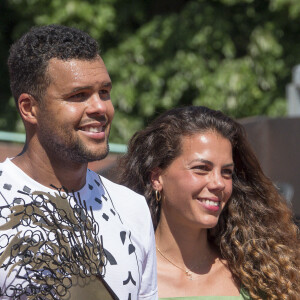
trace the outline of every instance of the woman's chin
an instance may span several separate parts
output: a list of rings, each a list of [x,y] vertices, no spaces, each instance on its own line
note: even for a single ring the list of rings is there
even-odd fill
[[[219,218],[215,217],[212,217],[203,219],[202,220],[197,222],[200,228],[211,229],[217,226]]]

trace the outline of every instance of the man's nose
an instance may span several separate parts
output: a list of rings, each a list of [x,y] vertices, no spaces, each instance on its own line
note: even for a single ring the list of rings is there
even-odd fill
[[[107,99],[106,101],[102,100],[99,94],[98,93],[94,93],[88,100],[87,104],[87,108],[86,110],[87,114],[89,114],[94,115],[92,114],[101,115],[106,114],[107,108],[107,103],[106,105]]]

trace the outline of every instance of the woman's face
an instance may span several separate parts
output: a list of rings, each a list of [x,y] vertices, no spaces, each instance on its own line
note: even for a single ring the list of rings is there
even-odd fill
[[[187,137],[183,137],[181,141],[182,149],[182,153],[164,170],[159,170],[152,173],[152,180],[153,186],[156,190],[160,190],[164,196],[162,202],[162,215],[181,224],[193,224],[201,228],[211,228],[216,226],[220,214],[231,195],[232,191],[232,174],[234,168],[232,154],[232,147],[230,141],[213,131],[208,131]]]

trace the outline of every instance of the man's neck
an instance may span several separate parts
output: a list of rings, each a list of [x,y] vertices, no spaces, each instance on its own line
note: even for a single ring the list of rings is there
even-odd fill
[[[33,151],[27,149],[11,160],[17,166],[30,177],[39,183],[52,189],[52,185],[58,188],[64,187],[69,191],[76,191],[80,189],[84,186],[86,181],[87,163],[72,163],[60,160],[59,158],[55,159],[51,159],[46,155],[37,154]]]

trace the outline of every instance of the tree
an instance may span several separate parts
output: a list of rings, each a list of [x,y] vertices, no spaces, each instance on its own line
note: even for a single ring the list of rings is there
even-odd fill
[[[291,68],[300,62],[299,42],[294,37],[299,35],[300,5],[298,1],[280,0],[192,0],[188,1],[154,0],[137,1],[109,0],[72,1],[60,0],[47,1],[43,0],[31,0],[23,1],[11,0],[8,8],[21,16],[13,32],[27,30],[29,26],[56,23],[78,27],[91,33],[102,44],[102,55],[113,81],[112,97],[116,110],[116,114],[112,129],[111,140],[115,142],[126,142],[135,131],[143,127],[160,112],[175,106],[192,104],[204,105],[221,110],[236,118],[257,115],[282,116],[286,114],[285,86],[290,80]]]

